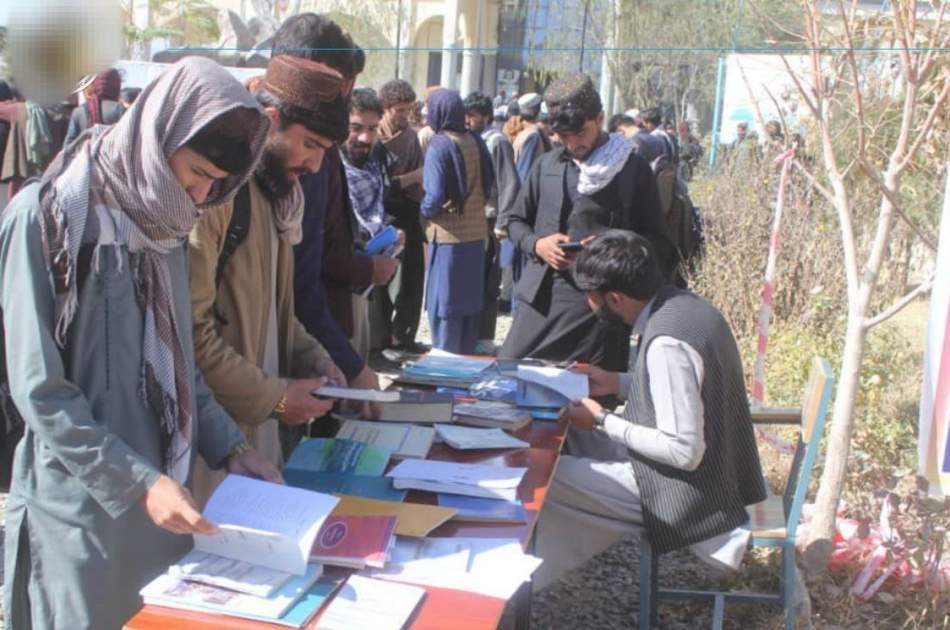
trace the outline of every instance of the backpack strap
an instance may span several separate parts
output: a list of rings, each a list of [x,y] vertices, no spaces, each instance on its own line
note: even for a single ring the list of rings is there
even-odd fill
[[[246,239],[250,225],[250,199],[249,184],[245,183],[238,191],[234,200],[232,213],[225,236],[223,246],[218,258],[215,275],[215,288],[220,287],[228,262],[238,248]],[[221,325],[227,325],[228,321],[215,303],[213,307],[213,312],[215,317]]]
[[[246,182],[238,191],[233,204],[233,211],[228,226],[222,248],[218,259],[215,276],[215,287],[220,286],[228,262],[238,248],[246,239],[250,225],[250,199],[249,186]]]

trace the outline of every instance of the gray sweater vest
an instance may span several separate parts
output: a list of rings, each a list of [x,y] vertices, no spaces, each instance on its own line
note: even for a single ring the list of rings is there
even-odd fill
[[[655,337],[669,336],[687,343],[699,353],[705,365],[701,393],[704,409],[705,456],[695,471],[683,471],[630,452],[633,468],[642,498],[645,523],[654,548],[661,554],[728,532],[744,523],[748,517],[745,506],[764,500],[766,491],[751,421],[740,356],[733,334],[721,314],[706,301],[692,293],[671,287],[663,287],[654,301],[637,348],[631,350],[630,367],[633,377],[625,418],[635,424],[656,428],[655,410],[650,391],[646,360],[647,349]]]

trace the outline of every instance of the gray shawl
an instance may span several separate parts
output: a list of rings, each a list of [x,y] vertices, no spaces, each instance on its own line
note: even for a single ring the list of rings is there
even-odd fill
[[[140,394],[160,419],[166,474],[183,483],[189,471],[192,430],[191,404],[193,383],[188,383],[185,356],[190,350],[182,347],[172,304],[171,279],[164,255],[183,244],[202,209],[228,201],[253,171],[232,175],[215,183],[205,201],[197,206],[172,173],[167,160],[202,128],[222,114],[239,107],[261,111],[254,98],[228,72],[211,60],[192,57],[178,62],[143,90],[136,102],[115,125],[91,127],[54,160],[43,176],[41,202],[44,224],[44,243],[56,293],[54,338],[61,347],[65,346],[68,328],[77,309],[78,291],[75,270],[89,214],[101,206],[113,220],[117,241],[129,250],[139,302],[144,314],[143,357]],[[257,159],[262,151],[269,124],[262,112],[257,123],[247,129],[249,143]]]

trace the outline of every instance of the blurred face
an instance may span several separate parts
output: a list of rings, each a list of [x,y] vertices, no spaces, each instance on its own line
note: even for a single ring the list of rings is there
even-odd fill
[[[466,112],[465,118],[466,120],[466,125],[468,129],[476,133],[482,133],[490,124],[492,119],[476,112]]]
[[[218,168],[208,159],[193,149],[187,146],[183,146],[172,154],[168,161],[171,170],[179,183],[195,204],[200,204],[207,198],[212,186],[217,181],[225,178],[230,174]]]
[[[351,162],[358,166],[362,166],[367,161],[372,147],[377,139],[380,117],[376,112],[366,111],[355,111],[349,114],[349,135],[344,146],[345,151]]]
[[[743,125],[738,125],[737,128],[736,135],[737,133],[737,138],[741,140],[746,136],[747,132],[747,126]]]
[[[396,129],[403,131],[409,127],[410,115],[414,104],[410,102],[395,104],[386,109],[386,114]]]
[[[571,158],[580,161],[584,161],[590,154],[597,145],[601,132],[601,128],[603,121],[603,112],[595,119],[587,120],[584,125],[577,133],[563,132],[558,132],[557,135],[562,144]]]

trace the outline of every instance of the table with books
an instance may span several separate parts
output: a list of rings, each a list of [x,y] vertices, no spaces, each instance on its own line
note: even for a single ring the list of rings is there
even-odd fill
[[[496,378],[464,378],[478,367],[467,358],[467,370],[446,374],[444,365],[463,362],[463,358],[432,356],[434,376],[404,367],[399,388],[380,393],[319,391],[320,396],[375,397],[384,420],[371,422],[345,417],[335,439],[305,439],[290,457],[284,471],[287,487],[230,475],[214,493],[203,513],[221,528],[216,536],[196,536],[196,549],[141,591],[147,605],[124,626],[132,630],[277,628],[496,628],[507,606],[518,626],[526,626],[530,610],[530,575],[541,561],[532,555],[534,529],[559,455],[566,427],[557,417],[557,397],[537,390],[542,384],[573,398],[578,381],[566,382],[563,370],[539,365],[536,374],[521,374],[519,366],[491,364]],[[502,401],[480,398],[480,386],[496,387],[517,370],[516,397]],[[428,424],[405,424],[408,406],[413,416],[427,419]],[[438,409],[448,401],[448,422],[438,422]]]

